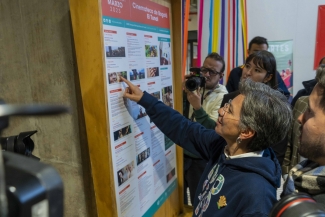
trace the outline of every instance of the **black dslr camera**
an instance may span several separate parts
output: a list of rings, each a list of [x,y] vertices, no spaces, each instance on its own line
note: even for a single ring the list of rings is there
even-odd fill
[[[194,91],[198,89],[200,87],[205,87],[206,80],[204,76],[202,76],[200,72],[202,70],[199,68],[190,68],[190,72],[191,72],[195,73],[191,75],[192,76],[188,78],[185,83],[185,87],[190,91]]]
[[[269,217],[325,217],[325,208],[324,204],[321,203],[317,203],[311,196],[305,193],[298,193],[294,192],[294,193],[287,195],[281,199],[281,200],[276,203],[269,214]]]

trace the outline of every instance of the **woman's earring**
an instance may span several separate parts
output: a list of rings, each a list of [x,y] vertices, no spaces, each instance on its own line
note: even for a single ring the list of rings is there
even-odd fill
[[[241,140],[240,136],[236,139],[236,143],[239,144],[242,142],[242,138]]]

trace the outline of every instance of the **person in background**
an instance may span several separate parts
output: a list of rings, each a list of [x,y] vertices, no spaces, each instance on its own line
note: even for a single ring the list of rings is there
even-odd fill
[[[238,85],[240,80],[242,76],[242,71],[245,65],[244,65],[237,67],[232,70],[231,71],[227,82],[226,87],[229,93],[238,90]],[[263,37],[257,36],[252,39],[249,43],[249,47],[247,51],[248,55],[248,56],[258,51],[265,50],[269,49],[268,48],[268,44],[267,39]],[[287,88],[282,79],[280,74],[276,71],[275,75],[277,80],[278,85],[276,88],[281,92],[288,98],[290,97],[290,93]]]
[[[309,100],[310,100],[308,96],[301,96],[296,102],[294,106],[293,113],[293,122],[292,127],[289,132],[287,148],[283,165],[282,166],[282,171],[284,176],[290,172],[288,171],[292,168],[304,159],[304,158],[300,156],[298,151],[300,146],[300,130],[301,124],[298,119],[307,109],[309,104]],[[315,79],[316,85],[318,81],[322,77],[320,76],[325,75],[325,65],[320,65],[316,71],[316,75]]]
[[[304,87],[304,89],[299,90],[293,99],[291,103],[292,107],[294,107],[297,100],[302,96],[309,96],[311,93],[313,89],[317,82],[316,79],[311,79],[313,80],[303,81],[302,83]],[[325,66],[325,56],[320,60],[319,65],[320,67],[322,64],[324,68]]]
[[[203,89],[197,89],[196,91],[197,95],[190,93],[185,90],[187,97],[188,102],[190,103],[189,114],[189,118],[193,121],[195,121],[197,116],[204,114],[208,115],[215,123],[218,117],[218,113],[224,94],[228,93],[226,87],[223,85],[219,84],[220,79],[222,78],[224,74],[225,64],[224,59],[218,53],[212,52],[206,57],[200,70],[201,75],[206,78],[206,82],[202,105],[201,102],[201,94],[203,94]],[[184,185],[185,187],[184,198],[186,205],[188,200],[186,191],[187,187],[189,188],[191,205],[194,203],[194,196],[201,176],[206,166],[207,161],[199,157],[194,154],[184,150]],[[208,127],[203,124],[203,126]]]
[[[309,97],[306,111],[298,117],[298,122],[301,124],[300,129],[300,145],[298,148],[298,153],[303,157],[307,158],[307,159],[299,163],[290,170],[284,186],[283,196],[290,194],[293,192],[302,192],[307,193],[312,196],[315,200],[321,204],[325,205],[325,70],[323,67],[322,70],[317,70],[316,77],[317,82]]]
[[[298,121],[298,117],[305,112],[308,106],[308,102],[309,100],[308,96],[301,96],[297,101],[293,109],[293,122],[290,130],[288,134],[288,141],[286,149],[286,151],[284,159],[282,166],[282,173],[285,180],[290,169],[303,160],[299,154],[298,152],[298,148],[300,144],[300,124]]]
[[[281,171],[280,166],[270,146],[279,141],[286,135],[292,121],[291,107],[284,95],[264,84],[251,81],[251,79],[246,79],[242,81],[239,87],[240,94],[219,110],[219,115],[215,130],[207,129],[200,124],[189,120],[179,113],[146,92],[142,92],[138,87],[125,79],[121,78],[128,86],[125,90],[123,97],[133,100],[146,109],[147,114],[160,130],[176,144],[208,161],[199,183],[199,187],[196,191],[193,210],[193,216],[198,217],[224,216],[231,217],[235,216],[256,217],[267,216],[276,201],[276,188],[280,185]]]

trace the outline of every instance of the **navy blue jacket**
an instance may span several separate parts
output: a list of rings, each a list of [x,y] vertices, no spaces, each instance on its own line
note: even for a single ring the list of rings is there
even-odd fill
[[[226,159],[224,152],[224,148],[226,144],[225,140],[221,137],[213,130],[207,129],[200,124],[195,122],[191,122],[179,113],[171,108],[166,106],[148,93],[144,92],[139,104],[145,108],[146,112],[159,129],[174,142],[194,154],[208,161],[208,163],[202,175],[195,195],[193,216],[225,216],[229,217],[234,216],[266,217],[276,201],[276,189],[280,183],[281,169],[275,155],[271,149],[264,150],[263,157],[251,157],[230,159]],[[218,203],[221,196],[225,196],[227,205],[218,209]]]
[[[239,89],[239,85],[240,79],[242,75],[242,66],[238,67],[237,67],[231,70],[226,86],[227,89],[229,93],[230,93]],[[280,75],[279,72],[276,72],[277,79],[278,85],[278,90],[281,92],[288,98],[290,97],[290,93],[287,88]]]
[[[292,107],[293,109],[296,102],[300,97],[305,96],[309,96],[311,93],[314,87],[317,83],[316,79],[311,79],[313,80],[303,81],[302,83],[304,87],[304,89],[299,90],[291,102]]]

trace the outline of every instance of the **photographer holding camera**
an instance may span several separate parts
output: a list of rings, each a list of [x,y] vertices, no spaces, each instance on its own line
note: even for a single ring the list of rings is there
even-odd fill
[[[186,76],[187,79],[184,83],[184,91],[186,92],[187,98],[190,104],[189,113],[189,117],[193,122],[197,116],[201,116],[208,115],[212,120],[217,121],[218,113],[223,97],[228,91],[224,85],[219,84],[220,79],[223,77],[225,68],[225,63],[223,58],[218,53],[212,52],[205,59],[202,68],[191,68],[191,75]],[[207,161],[185,150],[184,151],[184,183],[185,187],[184,198],[186,205],[188,200],[186,189],[189,188],[191,203],[192,205],[194,202],[194,196],[201,176],[206,166]],[[202,123],[203,126],[208,127]]]
[[[299,129],[300,135],[297,135],[297,147],[299,155],[307,159],[302,161],[290,169],[288,176],[283,187],[283,192],[281,196],[281,200],[273,207],[269,215],[271,217],[292,217],[290,216],[302,217],[306,216],[311,217],[316,217],[325,216],[325,132],[325,65],[320,65],[316,72],[316,76],[315,80],[316,84],[309,97],[301,97],[298,101],[304,98],[301,102],[306,103],[307,109],[297,117],[297,121],[300,126]]]

